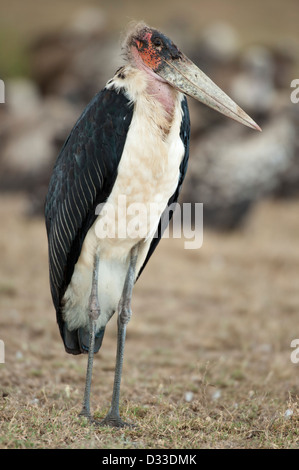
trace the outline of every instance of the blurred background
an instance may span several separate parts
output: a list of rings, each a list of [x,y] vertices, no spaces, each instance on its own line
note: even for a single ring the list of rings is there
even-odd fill
[[[279,0],[249,3],[233,1],[153,1],[149,3],[133,1],[54,1],[50,3],[31,0],[26,2],[1,0],[0,39],[0,76],[6,84],[6,104],[0,107],[0,186],[2,191],[26,191],[28,199],[27,215],[40,213],[51,169],[61,146],[77,118],[93,95],[102,88],[122,62],[120,46],[122,34],[130,20],[143,20],[168,34],[180,48],[264,128],[261,135],[239,126],[190,99],[192,126],[191,160],[182,200],[188,202],[199,201],[205,203],[205,224],[221,230],[231,230],[244,222],[254,204],[266,197],[297,197],[299,190],[299,144],[296,130],[299,118],[299,105],[292,104],[290,82],[299,74],[297,21],[299,6],[295,0],[288,0],[282,5]]]
[[[146,391],[163,393],[174,383],[181,384],[168,395],[178,400],[190,389],[196,398],[205,377],[219,388],[217,397],[223,398],[233,385],[233,400],[240,400],[265,386],[270,393],[281,398],[283,411],[291,390],[293,398],[299,394],[299,383],[289,358],[291,340],[299,337],[298,324],[299,289],[298,275],[299,197],[299,105],[291,102],[291,81],[299,76],[299,0],[253,0],[249,2],[233,0],[173,0],[169,1],[105,0],[0,0],[0,79],[4,80],[6,104],[0,104],[0,339],[5,340],[7,368],[2,368],[1,382],[3,397],[22,392],[18,402],[47,403],[45,396],[55,399],[63,393],[65,385],[84,387],[85,359],[66,356],[61,343],[49,291],[46,236],[42,214],[49,177],[58,152],[72,127],[88,102],[123,62],[120,46],[122,34],[131,20],[143,20],[166,34],[261,126],[263,132],[259,133],[240,125],[194,101],[189,100],[191,116],[191,144],[189,168],[180,202],[204,202],[204,246],[198,251],[184,250],[181,240],[163,240],[136,287],[134,309],[142,315],[133,316],[127,339],[133,339],[126,352],[133,382],[138,379],[139,387],[125,387],[128,399],[151,403]],[[104,342],[108,343],[99,366],[106,368],[106,380],[112,382],[115,348],[114,334],[107,332]],[[95,374],[98,396],[109,397],[111,388]],[[232,413],[239,413],[233,401],[225,404]],[[77,369],[70,371],[74,364],[80,364],[80,378]],[[81,395],[76,395],[73,402],[76,407]]]

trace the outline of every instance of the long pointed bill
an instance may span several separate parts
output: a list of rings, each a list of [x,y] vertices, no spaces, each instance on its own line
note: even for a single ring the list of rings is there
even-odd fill
[[[221,113],[253,129],[261,131],[260,127],[230,98],[206,75],[190,60],[182,53],[182,59],[168,60],[163,58],[163,65],[160,70],[155,72],[174,87],[183,93],[194,98],[199,101]]]

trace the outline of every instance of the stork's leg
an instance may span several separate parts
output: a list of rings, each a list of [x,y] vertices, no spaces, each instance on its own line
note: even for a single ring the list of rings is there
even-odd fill
[[[95,338],[96,326],[96,321],[99,317],[100,311],[98,299],[98,279],[99,257],[97,253],[95,256],[93,273],[92,282],[92,287],[90,296],[89,301],[89,346],[87,366],[86,379],[85,390],[82,411],[81,409],[80,416],[85,416],[91,419],[90,408],[90,392],[91,386],[92,374],[94,351]]]
[[[114,381],[112,400],[110,409],[107,415],[101,423],[101,424],[119,427],[129,425],[120,418],[119,409],[120,386],[121,380],[126,332],[126,327],[132,315],[131,304],[132,292],[135,280],[135,271],[139,245],[137,244],[131,249],[129,268],[126,277],[122,295],[119,305],[118,320],[118,329],[117,346],[116,361]]]

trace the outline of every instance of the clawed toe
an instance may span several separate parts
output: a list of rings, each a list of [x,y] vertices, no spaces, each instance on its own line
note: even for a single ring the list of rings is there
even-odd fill
[[[113,416],[108,414],[103,420],[95,422],[100,426],[107,426],[119,428],[128,427],[134,427],[134,425],[135,424],[124,421],[119,417],[121,416]]]

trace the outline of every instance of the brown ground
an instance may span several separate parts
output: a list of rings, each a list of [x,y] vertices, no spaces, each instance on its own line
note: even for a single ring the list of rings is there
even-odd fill
[[[1,238],[0,294],[1,298],[0,337],[5,343],[5,364],[0,365],[0,448],[27,447],[175,448],[262,447],[298,447],[298,422],[299,366],[290,362],[291,340],[299,337],[298,320],[299,293],[298,274],[299,201],[287,202],[266,202],[258,206],[252,215],[246,228],[234,234],[220,235],[205,230],[203,247],[196,251],[184,250],[183,240],[163,240],[134,290],[133,316],[128,328],[121,398],[123,415],[138,424],[137,428],[116,431],[90,426],[76,417],[80,409],[84,383],[86,356],[73,357],[65,353],[61,342],[49,293],[47,265],[47,247],[43,220],[28,220],[23,216],[24,200],[21,196],[2,196],[0,204]],[[115,318],[107,329],[102,349],[95,360],[92,394],[92,406],[98,416],[103,416],[108,409],[112,388],[115,352]],[[186,400],[186,392],[194,393],[191,402]],[[294,412],[288,420],[284,415],[287,410]]]

